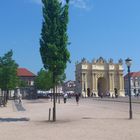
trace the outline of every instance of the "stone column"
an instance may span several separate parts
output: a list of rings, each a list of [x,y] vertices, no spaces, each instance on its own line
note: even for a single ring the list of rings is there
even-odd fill
[[[112,90],[113,92],[115,87],[114,86],[114,74],[112,74]]]
[[[96,74],[95,76],[95,91],[97,97],[98,95],[98,79]]]
[[[122,75],[122,88],[124,91],[124,79]]]
[[[84,74],[82,72],[82,96],[84,96]]]
[[[111,91],[112,90],[111,79],[111,74],[109,74],[109,90]]]
[[[114,87],[113,89],[114,85],[114,77],[112,73],[109,73],[109,90],[111,98],[112,96],[116,96],[114,94]]]
[[[83,95],[83,97],[86,97],[87,96],[87,76],[86,76],[86,73],[82,73],[82,95]],[[86,90],[84,91],[84,90]],[[85,88],[85,89],[84,89]]]
[[[92,73],[92,92],[94,92],[95,88],[94,83],[95,85],[94,78],[94,73]]]
[[[95,95],[98,96],[97,91],[97,74],[95,73],[92,74],[93,87],[93,93],[97,94]]]
[[[87,97],[87,73],[85,73],[85,97]]]
[[[120,90],[121,92],[122,88],[122,78],[120,73],[119,78]]]
[[[122,72],[119,76],[119,81],[120,79],[119,85],[120,83],[120,91],[119,95],[121,96],[125,96],[124,91],[124,82],[123,75]]]

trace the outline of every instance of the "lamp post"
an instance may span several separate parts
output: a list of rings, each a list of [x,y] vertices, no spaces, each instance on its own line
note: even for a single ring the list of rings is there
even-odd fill
[[[131,97],[131,89],[130,76],[130,69],[132,62],[133,61],[129,58],[128,57],[125,61],[128,69],[128,89],[129,93],[128,91],[129,95],[129,119],[132,119],[132,110]]]
[[[86,97],[86,91],[85,78],[85,73],[83,73],[84,81],[84,87],[85,99]]]
[[[84,87],[85,99],[86,97],[86,91],[85,84],[85,80],[84,83]]]

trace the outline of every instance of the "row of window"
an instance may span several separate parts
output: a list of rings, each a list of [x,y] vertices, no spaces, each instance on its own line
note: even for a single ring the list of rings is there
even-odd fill
[[[135,81],[131,80],[131,85],[135,87],[138,86],[140,86],[140,81],[136,80],[138,81]]]

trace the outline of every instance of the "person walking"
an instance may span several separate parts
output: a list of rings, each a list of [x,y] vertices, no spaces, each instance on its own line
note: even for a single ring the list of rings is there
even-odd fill
[[[68,94],[66,93],[64,93],[64,103],[66,103],[68,96]]]
[[[76,95],[75,95],[77,106],[79,103],[79,98],[80,94],[76,93]]]
[[[22,96],[20,92],[18,96],[19,102],[20,105],[22,102]]]

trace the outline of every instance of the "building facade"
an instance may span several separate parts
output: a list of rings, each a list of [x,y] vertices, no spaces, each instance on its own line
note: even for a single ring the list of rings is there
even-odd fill
[[[130,81],[131,89],[130,87],[131,91],[131,94],[135,96],[136,96],[140,95],[140,72],[131,72],[130,75]],[[128,78],[128,74],[124,76],[125,90],[125,94],[128,95],[129,93],[129,87]]]
[[[34,86],[34,82],[36,75],[31,72],[25,68],[18,68],[17,71],[17,76],[29,86]]]
[[[100,96],[105,96],[108,94],[111,96],[115,96],[116,93],[119,96],[124,96],[124,87],[123,68],[123,63],[121,59],[116,63],[113,62],[113,59],[111,59],[107,62],[106,60],[101,57],[100,58],[96,60],[94,59],[91,63],[89,62],[84,58],[79,62],[76,63],[76,69],[75,73],[76,81],[77,92],[79,92],[85,97],[93,95]]]
[[[36,96],[35,85],[34,87],[34,82],[36,75],[31,72],[25,68],[18,68],[17,71],[17,75],[21,81],[22,81],[27,85],[23,87],[15,87],[17,88],[13,90],[9,90],[8,96],[10,96],[7,98],[13,98],[13,97],[18,95],[19,91],[21,93],[23,98],[28,98],[26,97],[30,98],[34,97],[33,98]],[[3,94],[7,91],[2,91],[0,88],[0,96],[5,95]]]
[[[36,77],[36,75],[27,69],[25,68],[18,68],[17,71],[17,75],[20,79],[22,81],[25,83],[26,83],[26,87],[21,87],[20,89],[20,93],[21,93],[23,98],[31,98],[29,99],[34,98],[36,98],[37,95],[34,84],[34,81]],[[18,92],[18,89],[17,90]]]

